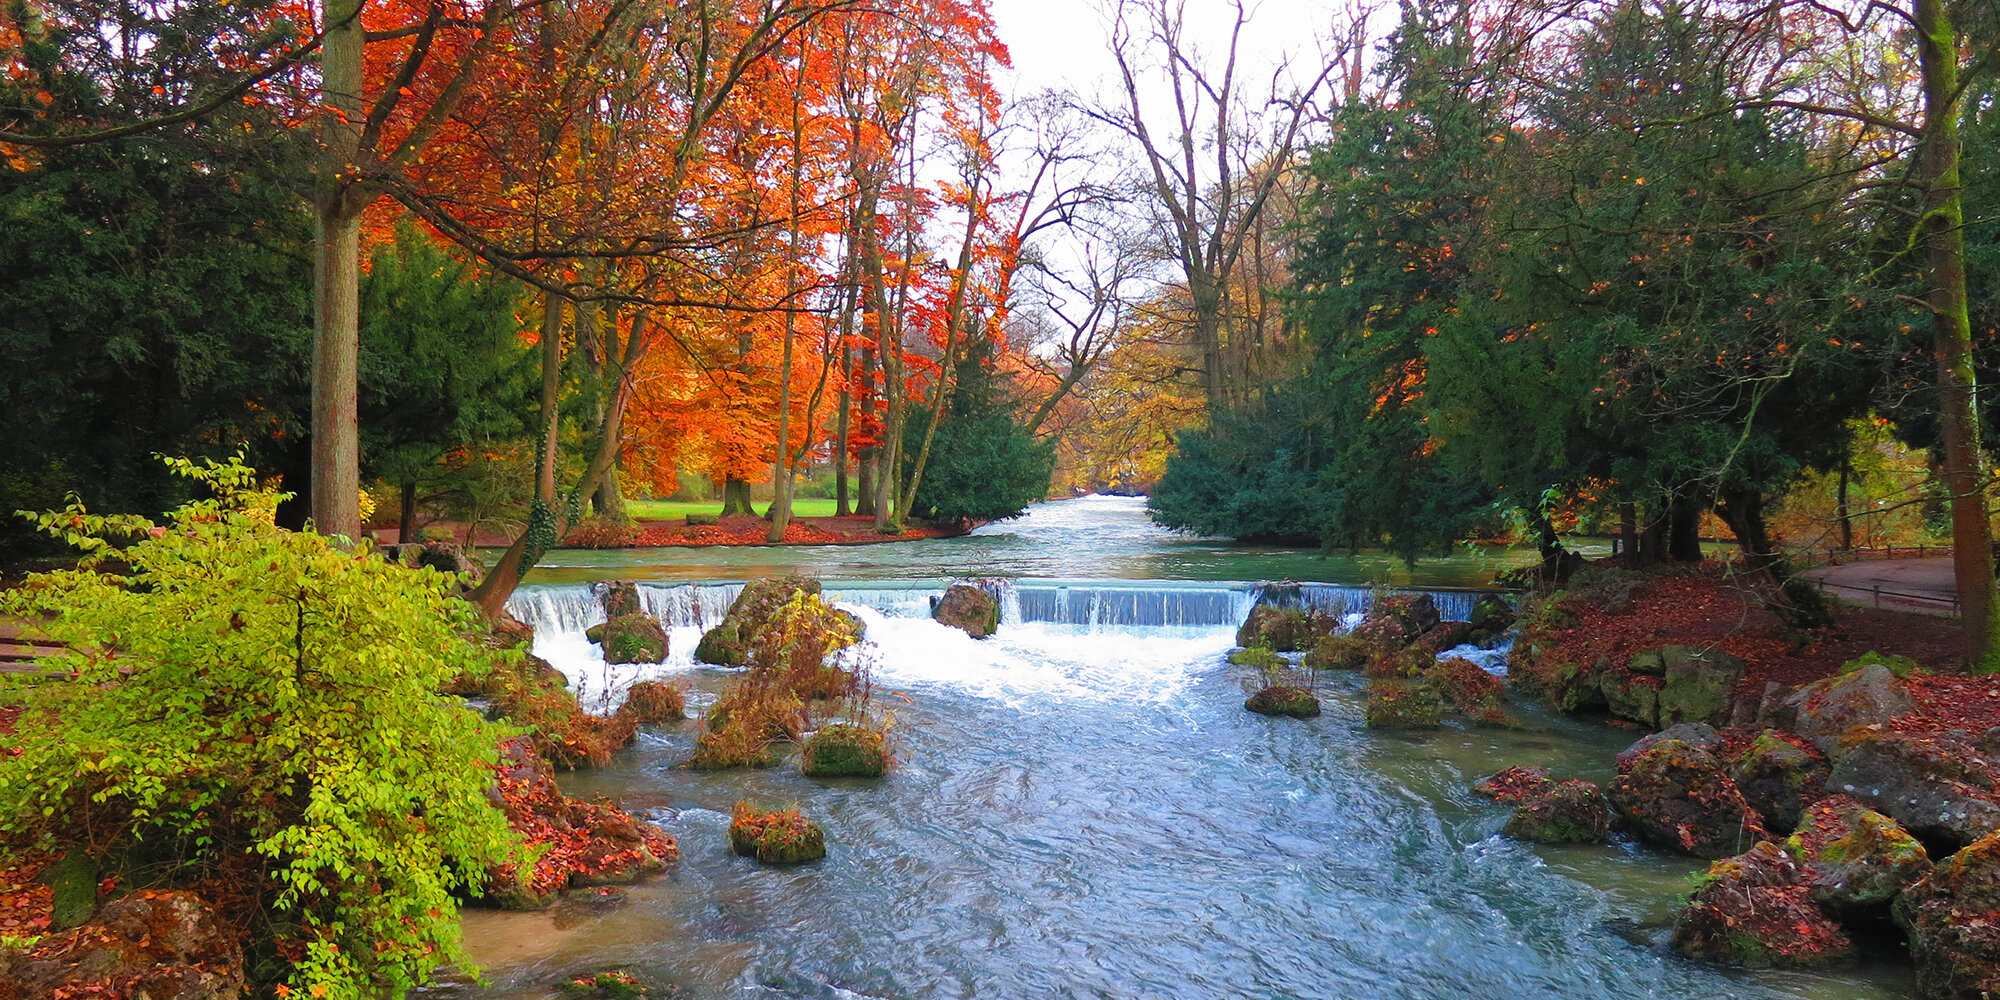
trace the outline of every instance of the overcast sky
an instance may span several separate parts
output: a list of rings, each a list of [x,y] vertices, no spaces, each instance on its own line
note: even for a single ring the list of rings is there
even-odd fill
[[[990,0],[1001,39],[1010,49],[1014,66],[1007,88],[1008,96],[1025,96],[1042,89],[1069,88],[1087,94],[1116,79],[1116,68],[1109,54],[1103,0]],[[1262,0],[1252,6],[1252,18],[1245,30],[1242,63],[1249,79],[1266,79],[1270,68],[1283,54],[1309,63],[1319,57],[1314,38],[1325,34],[1334,17],[1335,5],[1321,0]],[[1221,0],[1185,0],[1191,38],[1219,56],[1224,49],[1233,14],[1232,5]]]

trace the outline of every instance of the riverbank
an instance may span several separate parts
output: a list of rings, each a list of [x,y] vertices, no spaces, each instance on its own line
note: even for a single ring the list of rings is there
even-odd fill
[[[1595,565],[1577,572],[1566,589],[1528,599],[1508,670],[1515,695],[1647,733],[1616,757],[1617,776],[1603,786],[1572,780],[1531,758],[1474,787],[1518,808],[1506,830],[1525,839],[1567,842],[1592,825],[1601,841],[1609,823],[1651,847],[1713,862],[1679,913],[1660,931],[1679,955],[1729,965],[1832,969],[1874,950],[1906,942],[1920,998],[1973,997],[2000,986],[2000,677],[1974,674],[1955,619],[1870,606],[1838,608],[1832,625],[1804,630],[1771,611],[1769,586],[1740,581],[1721,566],[1647,575]]]
[[[689,524],[685,518],[636,519],[631,526],[609,530],[584,526],[572,531],[556,549],[611,549],[657,547],[726,547],[796,545],[855,545],[961,537],[977,527],[976,523],[956,527],[906,526],[895,532],[878,531],[869,515],[797,517],[789,522],[782,543],[768,541],[769,522],[758,515],[734,515],[717,518],[713,524]],[[420,529],[419,536],[437,539],[448,534],[450,540],[462,544],[466,541],[466,525],[454,522],[437,522]],[[510,534],[481,530],[473,539],[479,549],[504,549],[514,541]],[[379,546],[400,544],[401,532],[395,527],[369,529]]]

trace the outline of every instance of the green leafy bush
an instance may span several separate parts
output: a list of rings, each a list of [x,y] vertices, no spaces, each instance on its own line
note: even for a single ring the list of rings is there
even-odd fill
[[[443,964],[462,963],[454,893],[475,892],[488,869],[506,863],[513,840],[504,817],[486,798],[500,732],[439,690],[459,675],[485,673],[496,655],[465,638],[478,625],[473,607],[452,596],[453,579],[430,569],[404,569],[316,534],[278,530],[269,522],[275,496],[254,489],[254,474],[237,460],[200,467],[174,459],[173,471],[209,486],[218,499],[183,505],[157,528],[137,518],[97,518],[78,505],[35,517],[41,527],[85,548],[87,562],[115,551],[130,576],[75,570],[38,575],[0,598],[0,614],[44,617],[46,631],[70,647],[43,663],[68,677],[17,680],[25,706],[14,759],[0,758],[0,835],[17,847],[71,845],[106,855],[142,846],[172,859],[160,882],[223,888],[223,918],[248,930],[253,980],[328,1000],[399,995]]]

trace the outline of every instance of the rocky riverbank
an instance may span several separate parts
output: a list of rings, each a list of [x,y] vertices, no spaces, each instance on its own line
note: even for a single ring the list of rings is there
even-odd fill
[[[1767,608],[1760,590],[1715,573],[1661,577],[1593,568],[1578,575],[1568,589],[1528,599],[1509,662],[1509,694],[1647,732],[1617,758],[1617,777],[1601,791],[1587,782],[1558,780],[1528,763],[1483,782],[1479,789],[1517,807],[1506,833],[1537,841],[1601,840],[1615,829],[1658,849],[1713,861],[1669,932],[1673,949],[1689,958],[1752,967],[1813,968],[1850,962],[1867,943],[1888,947],[1907,940],[1920,997],[1972,1000],[2000,989],[2000,678],[1969,674],[1954,622],[1874,609],[1848,609],[1828,628],[1798,630]]]

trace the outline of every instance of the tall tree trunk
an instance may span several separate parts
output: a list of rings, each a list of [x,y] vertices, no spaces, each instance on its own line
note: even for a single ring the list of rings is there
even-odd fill
[[[1958,129],[1959,39],[1941,0],[1913,0],[1924,95],[1925,120],[1917,178],[1926,187],[1922,233],[1927,249],[1929,294],[1939,386],[1939,413],[1945,456],[1940,476],[1949,490],[1953,531],[1953,562],[1960,613],[1971,660],[1979,672],[2000,672],[2000,653],[1993,640],[2000,603],[1996,603],[1994,566],[1985,494],[1986,477],[1981,449],[1966,285],[1960,137]]]
[[[1626,567],[1635,570],[1643,567],[1642,555],[1639,550],[1640,538],[1637,523],[1637,504],[1627,501],[1619,505],[1620,519],[1620,538]]]
[[[1703,504],[1691,494],[1673,496],[1669,512],[1669,526],[1666,556],[1671,562],[1698,563],[1703,559],[1699,535],[1699,528]]]
[[[398,533],[398,543],[406,543],[416,541],[416,530],[417,483],[413,480],[402,483],[400,501],[401,506]]]
[[[1841,536],[1841,551],[1849,551],[1853,550],[1853,538],[1851,512],[1849,502],[1849,490],[1851,474],[1851,462],[1848,456],[1843,456],[1839,472],[1837,499],[1837,512]]]
[[[648,350],[646,338],[647,316],[642,313],[636,316],[615,363],[618,378],[607,418],[583,474],[565,503],[547,503],[544,508],[553,519],[553,535],[538,538],[534,523],[519,534],[468,598],[489,617],[497,617],[504,609],[506,601],[538,559],[549,537],[559,538],[570,526],[567,511],[595,488],[616,460],[622,433],[622,414],[631,397],[639,365]]]
[[[1782,566],[1769,535],[1764,513],[1764,499],[1756,489],[1732,489],[1724,491],[1714,509],[1719,517],[1729,526],[1745,558],[1746,565],[1752,570],[1769,570],[1780,575],[1782,583]]]
[[[545,293],[543,313],[539,334],[542,375],[540,407],[541,440],[537,453],[537,475],[536,498],[544,504],[553,504],[555,500],[559,438],[562,344],[563,298],[553,293]]]
[[[853,371],[852,351],[843,334],[839,350],[839,364],[842,381],[837,403],[836,438],[832,459],[836,500],[835,516],[845,517],[852,513],[848,474],[850,425],[853,396],[850,388]],[[843,329],[849,320],[843,316]]]
[[[721,516],[755,516],[749,481],[734,477],[727,477],[724,481]]]
[[[324,35],[321,45],[321,146],[314,185],[314,346],[312,362],[311,468],[313,520],[316,530],[325,534],[359,538],[358,344],[359,242],[361,215],[367,201],[354,176],[361,154],[365,30],[359,15],[361,0],[327,0],[324,7]]]

